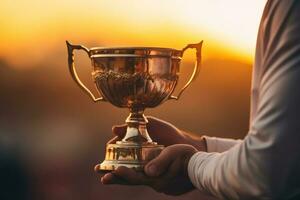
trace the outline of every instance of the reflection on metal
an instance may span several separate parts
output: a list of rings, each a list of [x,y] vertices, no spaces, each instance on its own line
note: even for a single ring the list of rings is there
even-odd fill
[[[126,120],[127,126],[126,136],[115,144],[107,144],[106,151],[105,161],[95,167],[95,171],[102,170],[113,170],[120,166],[125,166],[137,169],[142,169],[144,165],[151,156],[149,156],[150,152],[158,152],[164,147],[152,141],[146,129],[147,120],[143,113],[146,108],[152,108],[157,106],[169,99],[173,99],[178,100],[184,91],[196,77],[200,71],[202,42],[195,44],[191,44],[180,50],[168,48],[146,47],[125,47],[103,48],[98,47],[89,49],[80,45],[72,45],[67,41],[69,70],[73,79],[83,91],[91,97],[94,102],[101,101],[107,101],[116,106],[122,108],[129,108],[130,114]],[[77,74],[74,62],[73,50],[85,50],[90,57],[93,67],[92,76],[99,93],[101,96],[98,98],[81,82]],[[183,53],[190,48],[196,48],[196,63],[192,74],[189,80],[179,92],[177,96],[173,96],[172,94],[177,84],[178,80],[180,64]]]
[[[156,143],[150,144],[146,144],[142,145],[138,144],[122,143],[118,143],[120,144],[107,144],[106,148],[106,152],[105,159],[102,163],[95,166],[95,171],[106,170],[104,171],[109,171],[114,170],[118,167],[121,166],[125,166],[130,168],[134,168],[136,170],[142,170],[144,165],[150,160],[159,154],[163,147],[162,145],[157,145]]]

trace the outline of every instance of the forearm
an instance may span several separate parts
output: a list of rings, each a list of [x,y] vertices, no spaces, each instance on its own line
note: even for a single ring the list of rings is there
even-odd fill
[[[207,152],[216,152],[221,153],[226,151],[230,149],[236,145],[241,143],[244,140],[239,139],[221,138],[215,137],[203,136],[202,138],[205,140],[207,148]]]
[[[262,198],[270,196],[268,188],[268,181],[267,174],[268,170],[267,165],[267,161],[263,159],[269,156],[267,154],[263,155],[261,149],[255,152],[251,150],[256,147],[248,147],[246,139],[244,142],[223,153],[214,153],[198,152],[191,157],[188,167],[188,170],[190,179],[196,188],[203,192],[207,192],[221,199],[251,199]]]
[[[207,152],[207,145],[205,139],[202,137],[197,136],[194,134],[183,131],[182,132],[184,136],[184,141],[185,139],[186,143],[191,145],[195,147],[198,151],[202,151]]]
[[[188,140],[188,144],[190,144],[196,148],[200,151],[211,152],[220,152],[220,153],[228,150],[234,146],[242,142],[242,140],[238,139],[239,140],[234,139],[222,138],[205,136],[199,137],[200,136],[195,136],[195,134],[184,132],[184,135],[187,142]]]

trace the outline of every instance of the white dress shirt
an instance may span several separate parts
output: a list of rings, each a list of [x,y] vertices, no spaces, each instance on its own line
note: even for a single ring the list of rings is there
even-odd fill
[[[268,0],[262,18],[258,34],[255,61],[252,80],[251,115],[249,132],[243,140],[236,140],[206,137],[208,152],[198,152],[191,157],[188,166],[189,177],[195,187],[202,191],[224,199],[300,199],[300,0]]]

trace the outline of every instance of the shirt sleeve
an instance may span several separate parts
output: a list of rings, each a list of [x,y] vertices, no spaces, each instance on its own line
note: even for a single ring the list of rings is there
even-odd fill
[[[234,146],[242,142],[242,140],[238,139],[221,138],[215,137],[203,136],[202,138],[205,140],[207,148],[207,152],[218,152],[220,153],[228,150]]]
[[[190,179],[196,188],[220,198],[227,199],[273,199],[292,198],[300,194],[299,188],[300,182],[300,120],[300,26],[300,1],[294,0],[287,0],[285,1],[274,1],[276,5],[272,9],[277,12],[271,12],[269,22],[265,24],[266,28],[265,32],[268,36],[265,41],[266,51],[264,57],[264,66],[259,85],[259,101],[257,107],[257,114],[251,123],[249,133],[243,141],[224,152],[220,153],[216,153],[199,152],[193,155],[190,160],[188,166],[188,172]]]

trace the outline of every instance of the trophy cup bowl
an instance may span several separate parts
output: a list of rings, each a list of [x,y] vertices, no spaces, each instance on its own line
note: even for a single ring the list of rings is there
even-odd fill
[[[147,119],[143,114],[145,109],[155,107],[170,99],[178,100],[183,92],[197,76],[200,70],[202,41],[196,44],[190,44],[181,50],[169,48],[149,47],[115,47],[111,48],[101,47],[97,47],[89,49],[80,45],[72,45],[67,40],[68,58],[69,69],[73,79],[86,94],[91,97],[94,102],[103,101],[107,101],[117,107],[129,109],[130,113],[126,120],[127,130],[123,139],[113,144],[107,144],[105,159],[101,164],[96,165],[95,171],[109,171],[114,170],[120,166],[124,166],[138,170],[142,170],[144,166],[154,154],[158,154],[164,147],[152,140],[147,131]],[[74,62],[73,50],[84,50],[90,58],[93,66],[92,76],[100,97],[96,98],[94,94],[82,83],[77,74]],[[196,60],[193,72],[189,80],[180,91],[177,96],[172,95],[177,84],[179,75],[180,62],[185,51],[190,48],[196,48]]]

